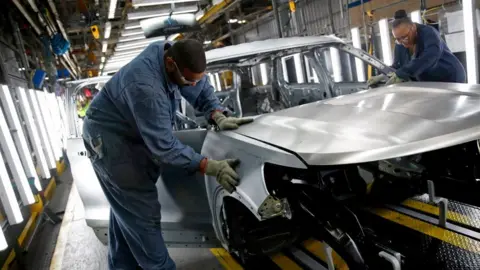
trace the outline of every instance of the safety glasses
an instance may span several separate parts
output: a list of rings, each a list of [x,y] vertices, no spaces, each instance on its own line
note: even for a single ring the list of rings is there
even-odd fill
[[[403,36],[396,38],[395,39],[396,44],[398,44],[407,43],[409,40],[409,36],[412,29],[412,27],[409,27],[409,29],[407,33]]]
[[[190,85],[196,85],[200,80],[191,81],[186,79],[182,74],[180,71],[180,70],[175,61],[173,61],[174,64],[176,68],[177,72],[179,76],[182,81],[182,83]]]

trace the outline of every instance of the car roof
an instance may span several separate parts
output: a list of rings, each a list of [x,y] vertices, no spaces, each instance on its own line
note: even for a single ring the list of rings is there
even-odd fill
[[[285,50],[303,47],[319,45],[331,43],[344,43],[341,39],[334,36],[310,36],[306,37],[294,37],[270,39],[239,44],[206,51],[207,64],[226,62],[233,62],[240,59],[250,57],[261,54],[269,53],[273,53]]]

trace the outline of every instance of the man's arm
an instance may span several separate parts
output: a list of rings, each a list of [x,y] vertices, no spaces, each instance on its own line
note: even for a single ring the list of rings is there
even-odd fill
[[[181,88],[181,93],[184,98],[197,110],[204,113],[206,120],[212,120],[211,116],[214,111],[226,111],[224,107],[221,104],[217,96],[215,95],[213,86],[210,83],[207,76],[204,76],[201,81],[198,82],[196,86],[186,86]]]
[[[141,136],[148,148],[157,159],[162,163],[184,168],[192,172],[200,169],[200,164],[204,157],[196,152],[190,147],[183,144],[172,134],[172,122],[170,108],[170,101],[162,89],[155,89],[150,85],[137,82],[123,92],[123,97],[127,103],[132,113]]]
[[[405,80],[416,77],[427,69],[433,66],[439,59],[441,55],[441,41],[439,36],[433,28],[428,27],[425,31],[423,39],[424,41],[424,51],[419,57],[412,60],[407,64],[396,71],[397,76]]]

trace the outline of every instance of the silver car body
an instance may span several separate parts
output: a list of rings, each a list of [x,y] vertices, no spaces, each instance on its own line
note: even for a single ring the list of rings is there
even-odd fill
[[[241,164],[237,169],[242,180],[234,193],[228,194],[217,183],[213,177],[205,177],[199,174],[189,175],[177,169],[166,167],[157,184],[159,200],[162,206],[162,223],[166,245],[201,247],[218,245],[217,238],[228,250],[228,243],[221,227],[223,199],[228,196],[238,200],[260,221],[279,215],[289,216],[288,202],[274,198],[267,190],[262,168],[268,163],[294,168],[306,168],[311,165],[328,165],[364,162],[408,155],[437,149],[474,140],[480,137],[480,87],[461,84],[419,83],[404,83],[329,99],[263,115],[257,116],[254,122],[235,131],[222,132],[200,129],[176,131],[175,135],[184,143],[211,159],[240,158]],[[77,187],[84,204],[87,224],[93,228],[101,241],[107,243],[109,207],[87,157],[80,134],[73,133],[68,145],[68,154]],[[227,54],[237,58],[261,54],[269,49],[277,50],[279,45],[266,41],[250,46],[241,43],[244,52],[237,54],[233,48],[224,48],[206,54],[210,62],[228,61]],[[313,46],[318,42],[335,42],[342,44],[337,38],[305,38],[305,42],[300,42],[303,38],[295,38],[297,44],[288,43],[287,50],[299,46]],[[69,89],[72,95],[78,90],[78,83]],[[363,52],[358,51],[359,55],[368,58]],[[262,49],[257,44],[269,46]],[[379,67],[387,67],[379,62]]]

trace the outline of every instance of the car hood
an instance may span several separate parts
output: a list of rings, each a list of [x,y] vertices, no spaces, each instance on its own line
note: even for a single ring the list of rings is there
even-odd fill
[[[296,154],[310,165],[330,165],[359,163],[405,156],[434,150],[459,144],[480,138],[480,85],[473,85],[449,83],[426,83],[412,82],[361,91],[357,93],[299,106],[265,115],[257,116],[254,122],[239,128],[237,133],[278,147]]]

